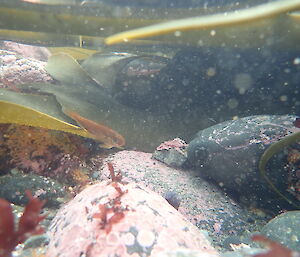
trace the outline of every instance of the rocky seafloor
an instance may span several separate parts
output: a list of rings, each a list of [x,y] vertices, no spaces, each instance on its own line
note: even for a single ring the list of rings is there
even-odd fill
[[[269,190],[251,191],[240,182],[251,185],[260,183],[264,180],[258,176],[246,175],[242,174],[237,180],[226,175],[226,181],[218,180],[218,168],[207,166],[208,175],[199,173],[202,167],[185,164],[188,158],[187,153],[188,144],[178,139],[166,142],[159,146],[154,154],[132,150],[106,151],[97,149],[94,143],[87,140],[57,135],[48,136],[48,131],[39,132],[22,128],[16,134],[16,129],[5,125],[1,130],[1,156],[0,197],[14,204],[14,211],[19,218],[27,202],[24,192],[28,188],[35,197],[46,200],[43,210],[47,215],[41,223],[46,233],[30,237],[22,244],[18,246],[13,256],[147,256],[267,256],[281,256],[280,251],[289,256],[297,256],[294,251],[299,251],[300,211],[293,207],[286,208],[285,204],[275,208],[268,204],[264,207],[264,201],[268,201]],[[3,42],[1,56],[0,81],[1,87],[16,90],[15,84],[33,82],[48,82],[52,80],[43,69],[48,53],[43,49],[36,57],[37,51]],[[282,244],[287,248],[265,241],[271,250],[266,250],[251,239],[254,234],[261,234]],[[299,144],[293,147],[293,168],[299,163]],[[255,143],[262,153],[267,145],[256,138]],[[220,170],[225,171],[226,167],[218,159]],[[24,130],[27,136],[31,133],[30,140],[25,141]],[[281,153],[279,160],[286,164]],[[284,156],[289,155],[291,151],[285,151]],[[273,198],[279,198],[273,191]],[[29,152],[21,152],[28,147]],[[40,147],[44,144],[51,147]],[[229,163],[235,159],[229,158]],[[37,150],[33,149],[38,144]]]

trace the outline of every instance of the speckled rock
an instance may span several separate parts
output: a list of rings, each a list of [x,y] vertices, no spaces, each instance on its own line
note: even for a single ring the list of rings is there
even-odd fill
[[[272,143],[276,142],[285,136],[300,130],[294,124],[297,117],[292,115],[258,115],[224,122],[200,131],[196,136],[189,144],[188,149],[188,162],[191,167],[198,171],[200,176],[207,177],[213,180],[242,199],[244,203],[256,205],[272,204],[273,207],[279,204],[285,204],[286,202],[281,200],[261,175],[258,167],[258,163],[262,154]],[[282,153],[277,155],[268,162],[267,169],[267,175],[279,190],[284,191],[287,189],[287,172],[283,172],[287,162],[287,158],[286,154]]]
[[[90,186],[80,193],[60,210],[55,217],[48,233],[50,241],[46,256],[50,257],[57,256],[61,257],[88,256],[92,257],[111,256],[116,255],[124,257],[129,256],[156,256],[161,252],[175,249],[180,247],[198,251],[206,254],[210,257],[219,256],[204,235],[171,206],[159,195],[144,187],[134,183],[122,184],[115,182],[102,181],[103,182]]]
[[[277,241],[289,248],[296,251],[300,251],[300,210],[296,211],[290,211],[277,216],[267,223],[263,228],[261,232],[263,234],[267,237],[275,241]]]
[[[120,151],[104,160],[102,169],[99,172],[99,180],[106,180],[109,176],[106,162],[111,162],[114,166],[116,171],[121,171],[124,181],[131,182],[136,182],[144,185],[163,196],[169,195],[170,191],[180,202],[178,210],[186,218],[200,229],[207,231],[212,240],[215,247],[223,248],[223,241],[229,236],[234,234],[239,235],[246,230],[252,231],[255,230],[253,221],[257,220],[257,225],[266,221],[255,218],[245,210],[240,207],[231,199],[222,192],[219,188],[212,184],[207,182],[198,176],[197,172],[170,167],[158,161],[151,158],[151,153],[146,153],[134,151]]]
[[[28,238],[24,243],[24,249],[36,248],[45,246],[49,242],[49,238],[44,234],[40,235],[35,235]]]
[[[209,257],[210,255],[210,254],[197,251],[193,250],[178,248],[180,249],[176,249],[169,251],[162,252],[156,255],[156,257]]]
[[[258,248],[249,248],[246,246],[247,247],[234,251],[229,251],[221,254],[221,257],[251,257],[249,256],[255,257],[256,254],[264,254],[269,250]]]
[[[29,83],[38,82],[53,82],[53,80],[50,76],[45,70],[44,67],[46,64],[46,62],[27,57],[21,56],[14,52],[15,51],[0,50],[0,88],[10,88],[14,89],[14,85]]]
[[[59,183],[53,179],[40,176],[32,174],[23,174],[18,172],[14,172],[14,174],[5,175],[0,177],[0,197],[5,199],[13,203],[18,205],[22,205],[26,204],[28,200],[25,194],[25,190],[30,190],[34,196],[38,196],[42,200],[46,200],[45,207],[57,207],[64,202],[65,202],[68,196],[64,187]]]
[[[0,48],[3,50],[11,51],[18,55],[23,57],[26,58],[30,58],[35,59],[41,61],[47,61],[49,56],[51,55],[50,51],[45,47],[36,46],[24,44],[19,43],[11,41],[1,41],[0,44]]]

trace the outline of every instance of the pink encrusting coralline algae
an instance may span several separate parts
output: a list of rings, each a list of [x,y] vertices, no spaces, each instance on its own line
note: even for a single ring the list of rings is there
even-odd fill
[[[180,152],[188,146],[188,144],[183,140],[179,138],[175,138],[175,139],[168,141],[166,141],[160,144],[156,149],[157,150],[168,150],[173,148],[174,149]]]
[[[116,180],[111,182],[106,181],[90,186],[80,193],[60,210],[52,222],[48,234],[50,238],[50,242],[46,256],[51,257],[62,257],[85,256],[93,257],[110,256],[157,256],[160,252],[168,251],[180,248],[195,250],[204,256],[211,257],[219,256],[216,251],[202,233],[170,205],[163,197],[144,187],[135,183],[130,183],[126,184],[119,182]]]
[[[5,41],[1,43],[0,58],[0,88],[8,88],[14,90],[20,90],[15,86],[22,84],[40,82],[53,82],[52,77],[44,70],[48,56],[50,56],[50,52],[46,48],[21,44],[10,42]]]

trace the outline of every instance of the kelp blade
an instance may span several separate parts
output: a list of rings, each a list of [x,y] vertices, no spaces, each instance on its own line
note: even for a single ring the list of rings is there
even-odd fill
[[[46,114],[24,106],[14,103],[0,100],[0,123],[10,123],[38,127],[48,129],[61,131],[70,133],[89,138],[93,138],[88,132],[80,127],[68,123]]]
[[[67,54],[74,58],[76,60],[83,60],[89,57],[93,54],[97,52],[96,50],[87,49],[78,47],[47,47],[47,48],[51,53],[53,55],[57,55],[55,54],[62,53]]]
[[[20,31],[44,33],[53,33],[53,39],[48,41],[52,44],[58,41],[58,45],[73,46],[92,46],[102,45],[101,38],[109,37],[108,43],[113,43],[111,35],[127,30],[139,28],[143,36],[147,31],[146,26],[156,24],[158,32],[162,29],[159,23],[202,15],[210,15],[213,13],[223,12],[223,17],[230,13],[236,6],[231,4],[206,8],[161,8],[158,6],[154,8],[131,7],[119,6],[97,2],[91,4],[87,1],[78,2],[78,4],[64,5],[51,5],[37,4],[16,0],[3,0],[0,9],[0,29],[8,31]],[[173,32],[159,37],[155,37],[155,41],[169,44],[194,45],[205,45],[243,47],[257,47],[266,45],[272,40],[272,45],[283,48],[291,48],[300,47],[296,43],[299,36],[299,22],[291,18],[287,18],[285,14],[283,18],[269,19],[262,18],[262,21],[254,24],[246,22],[244,26],[234,26],[229,23],[221,30],[217,30],[213,37],[207,29],[201,31],[197,26],[196,31],[190,32],[184,32],[183,28],[178,27],[178,20],[175,25]],[[295,9],[298,5],[299,1],[295,0],[282,0],[269,3],[266,9],[272,9],[273,5],[283,4],[280,12]],[[247,11],[248,6],[252,6],[258,1],[243,1],[238,5],[242,12]],[[78,40],[79,36],[86,37],[95,37],[85,40]],[[118,42],[122,42],[130,37],[122,36]],[[66,38],[65,41],[55,35],[61,35]],[[45,39],[40,41],[44,43],[48,43]],[[7,40],[11,40],[8,34]],[[280,40],[284,36],[285,40]],[[141,35],[136,38],[140,39]],[[285,31],[289,31],[288,35]],[[160,35],[156,31],[156,35]]]
[[[263,35],[264,38],[268,38],[268,34],[272,35],[275,31],[278,35],[275,37],[280,37],[281,32],[286,35],[286,31],[291,32],[290,37],[286,39],[292,44],[296,45],[300,34],[299,30],[300,26],[299,22],[295,22],[295,19],[291,19],[285,15],[281,18],[279,14],[285,14],[289,11],[299,10],[300,6],[300,2],[297,0],[287,0],[285,1],[277,1],[264,4],[254,7],[246,9],[241,9],[234,11],[204,16],[181,19],[140,28],[119,33],[111,36],[105,39],[105,41],[108,45],[118,43],[127,42],[133,39],[137,39],[162,35],[168,35],[172,37],[177,34],[177,37],[183,38],[189,42],[194,40],[203,41],[205,37],[210,37],[209,33],[198,33],[202,30],[205,30],[222,28],[222,30],[214,31],[214,32],[211,38],[217,42],[219,37],[224,40],[222,43],[228,45],[227,43],[228,37],[232,36],[238,46],[240,42],[239,38],[244,39],[245,45],[249,45],[248,41],[256,41],[252,38],[255,32],[259,35]],[[194,35],[191,33],[184,35],[183,32],[193,30]],[[214,36],[221,33],[221,36]],[[225,40],[227,35],[227,40]]]

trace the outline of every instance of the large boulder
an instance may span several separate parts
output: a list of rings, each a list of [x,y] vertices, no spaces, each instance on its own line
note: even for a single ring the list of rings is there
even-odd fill
[[[51,257],[56,256],[64,257],[79,256],[95,256],[99,257],[104,256],[158,256],[157,254],[163,251],[169,251],[178,248],[185,248],[198,251],[208,257],[214,257],[219,255],[210,244],[207,238],[195,227],[188,221],[162,197],[148,189],[140,185],[133,183],[124,184],[117,182],[113,182],[103,181],[103,182],[90,186],[79,194],[59,211],[53,221],[49,231],[50,241],[47,256]]]
[[[234,120],[229,120],[200,131],[196,136],[189,144],[188,149],[188,165],[198,171],[200,175],[213,180],[220,185],[244,199],[248,204],[271,203],[275,205],[272,201],[276,199],[283,200],[270,187],[258,169],[258,164],[261,157],[265,150],[272,144],[278,141],[283,137],[299,130],[294,124],[297,117],[292,115],[256,115]],[[267,166],[267,175],[279,190],[284,191],[287,189],[287,172],[283,172],[288,159],[284,152],[273,157],[269,162]]]

